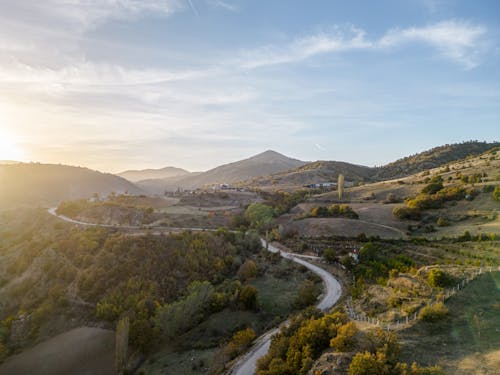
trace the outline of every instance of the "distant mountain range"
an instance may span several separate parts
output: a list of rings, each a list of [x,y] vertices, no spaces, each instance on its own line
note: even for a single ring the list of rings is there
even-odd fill
[[[166,191],[173,191],[178,188],[191,189],[225,183],[240,186],[263,188],[299,187],[307,184],[336,181],[341,172],[347,181],[358,182],[380,181],[403,177],[471,156],[479,155],[491,149],[500,147],[500,142],[489,143],[472,141],[459,144],[440,146],[424,152],[397,160],[384,166],[375,168],[335,161],[325,161],[307,162],[287,157],[274,151],[267,151],[249,158],[217,167],[208,171],[191,173],[183,169],[172,167],[157,169],[124,171],[120,176],[94,171],[86,168],[49,164],[6,162],[0,162],[0,208],[22,205],[53,205],[63,200],[91,197],[95,193],[106,195],[112,192],[136,194],[162,194]]]
[[[184,176],[190,174],[190,172],[186,170],[180,168],[172,167],[164,167],[166,168],[156,169],[133,170],[129,170],[116,174],[132,182],[135,182],[143,180],[156,179],[162,179],[167,178]]]
[[[119,193],[129,192],[131,194],[139,194],[144,193],[141,189],[125,179],[115,175],[98,172],[85,168],[50,164],[28,163],[20,163],[16,164],[0,165],[0,209],[21,205],[53,205],[63,200],[90,197],[95,193],[106,195],[112,192]]]
[[[167,190],[174,190],[179,187],[185,189],[190,189],[217,184],[234,184],[254,177],[276,173],[299,167],[306,164],[306,162],[290,158],[274,151],[269,150],[252,157],[239,161],[223,165],[201,173],[193,173],[180,177],[173,177],[162,179],[151,179],[137,182],[136,184],[143,189],[152,193],[161,193]]]

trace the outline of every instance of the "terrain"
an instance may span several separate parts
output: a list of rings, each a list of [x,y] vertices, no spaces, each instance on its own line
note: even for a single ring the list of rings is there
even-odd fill
[[[378,180],[371,168],[334,162],[320,162],[289,167],[289,159],[273,152],[226,166],[206,177],[230,186],[149,195],[122,178],[81,168],[25,164],[0,166],[4,168],[34,168],[5,185],[20,186],[18,194],[2,195],[13,203],[0,205],[0,366],[0,374],[40,369],[40,374],[63,373],[80,361],[105,371],[114,365],[115,342],[125,321],[129,324],[127,361],[120,366],[135,374],[181,373],[186,374],[221,374],[246,363],[260,375],[302,373],[357,374],[360,367],[385,369],[399,375],[442,374],[442,370],[429,366],[440,365],[447,373],[488,374],[497,366],[498,344],[493,333],[500,301],[497,292],[500,240],[500,150],[488,144],[473,142],[434,149],[391,164],[393,179]],[[245,187],[229,179],[251,174],[267,162],[285,169],[286,185],[256,177],[253,181],[266,180],[261,189]],[[302,182],[341,174],[354,176],[341,195],[336,190],[303,188]],[[334,308],[322,302],[332,293],[310,269],[336,277],[345,293]],[[34,183],[45,169],[61,187],[52,189],[48,182],[31,191],[21,183]],[[262,248],[263,237],[272,240],[271,253]],[[267,332],[277,332],[273,340],[258,338]],[[49,359],[40,364],[40,354]],[[284,320],[291,323],[276,329]],[[452,159],[466,152],[466,158]],[[52,353],[62,353],[64,361]],[[70,190],[79,181],[78,190]]]
[[[401,178],[444,165],[454,161],[458,161],[471,156],[476,156],[485,152],[499,147],[500,143],[496,142],[491,143],[471,141],[463,143],[441,146],[407,157],[403,158],[380,167],[370,167],[335,161],[318,161],[306,164],[297,168],[282,172],[275,173],[268,176],[264,175],[245,181],[244,185],[266,189],[294,189],[311,184],[329,182],[337,182],[338,174],[343,174],[346,181],[356,184],[389,180]]]
[[[120,193],[141,194],[142,190],[130,182],[120,177],[110,174],[102,173],[85,168],[60,165],[32,163],[20,163],[9,165],[0,165],[0,208],[27,206],[48,206],[56,204],[62,200],[88,198],[96,194],[107,196],[113,192]]]

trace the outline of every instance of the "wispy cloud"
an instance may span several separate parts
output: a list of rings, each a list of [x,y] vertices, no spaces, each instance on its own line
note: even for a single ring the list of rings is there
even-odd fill
[[[461,64],[468,69],[476,67],[480,62],[480,55],[484,47],[484,43],[481,39],[487,32],[486,27],[479,25],[475,25],[467,22],[451,20],[452,21],[445,21],[432,25],[418,28],[414,27],[403,29],[393,29],[386,33],[377,43],[381,48],[398,46],[400,45],[415,42],[421,42],[429,45],[435,48],[445,57]]]
[[[229,11],[233,12],[238,11],[238,7],[235,4],[228,1],[220,0],[207,0],[209,5],[216,7],[222,8],[228,11]]]
[[[418,42],[426,44],[438,50],[441,56],[456,62],[468,69],[473,68],[480,64],[486,43],[484,39],[487,32],[486,27],[463,21],[449,20],[427,26],[392,29],[385,33],[381,38],[371,40],[367,38],[367,33],[362,29],[352,26],[345,28],[337,28],[332,32],[315,34],[299,38],[284,46],[270,45],[256,49],[241,52],[240,64],[243,68],[250,69],[273,65],[299,62],[320,54],[335,53],[358,50],[369,50],[376,51]]]
[[[352,27],[344,28],[337,27],[333,32],[327,33],[320,33],[300,38],[293,41],[289,44],[284,46],[279,46],[271,45],[256,49],[242,52],[240,62],[242,67],[250,69],[271,65],[299,62],[318,54],[368,48],[371,48],[371,43],[365,40],[365,33],[362,29]]]

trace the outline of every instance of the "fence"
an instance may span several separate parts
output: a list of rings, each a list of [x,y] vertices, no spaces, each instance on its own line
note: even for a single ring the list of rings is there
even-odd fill
[[[410,323],[418,319],[419,313],[424,306],[421,307],[414,312],[399,319],[392,321],[381,320],[377,318],[368,316],[364,313],[357,313],[354,308],[351,295],[347,300],[346,307],[349,317],[353,320],[375,325],[387,330],[394,330],[405,327]],[[481,267],[471,274],[473,275],[458,282],[456,286],[448,289],[444,289],[440,294],[440,299],[436,296],[432,302],[428,304],[432,306],[438,302],[444,302],[451,297],[463,289],[468,284],[484,272],[491,272],[500,271],[500,266],[496,267]]]

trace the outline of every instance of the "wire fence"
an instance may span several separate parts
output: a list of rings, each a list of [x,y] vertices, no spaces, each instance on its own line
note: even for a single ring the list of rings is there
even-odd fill
[[[420,311],[425,307],[434,305],[439,302],[444,302],[454,295],[465,288],[466,286],[480,275],[486,272],[493,272],[500,271],[500,266],[496,267],[481,267],[476,270],[469,276],[463,279],[451,288],[443,289],[441,291],[438,295],[433,296],[432,300],[424,306],[422,306],[412,313],[397,319],[392,320],[390,321],[368,316],[365,312],[360,313],[355,310],[351,296],[348,297],[346,304],[346,309],[350,318],[353,320],[375,325],[387,330],[396,330],[406,327],[411,323],[418,319]]]

